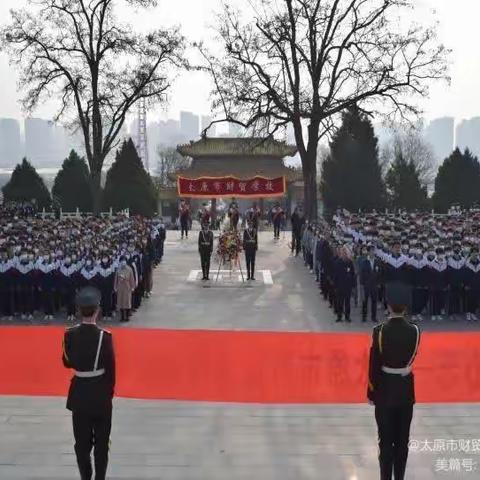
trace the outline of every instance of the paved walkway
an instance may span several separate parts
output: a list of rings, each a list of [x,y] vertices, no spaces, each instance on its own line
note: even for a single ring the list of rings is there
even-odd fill
[[[238,405],[116,400],[109,479],[206,480],[314,480],[373,480],[377,479],[376,440],[372,406],[294,406]],[[0,480],[58,479],[69,480],[77,479],[70,420],[62,398],[0,398]],[[411,480],[478,478],[480,468],[480,415],[480,406],[471,405],[439,406],[417,406],[412,427],[412,443],[407,478]]]
[[[224,271],[216,282],[218,264],[213,258],[209,282],[202,282],[198,273],[200,266],[197,248],[197,231],[189,239],[180,241],[178,232],[169,232],[164,260],[154,273],[154,288],[151,298],[147,300],[128,326],[133,327],[222,329],[304,331],[320,331],[329,325],[324,320],[329,317],[328,307],[320,300],[318,292],[310,275],[304,270],[301,260],[290,256],[288,248],[288,235],[274,243],[271,232],[261,233],[257,261],[255,282],[242,282],[238,268],[232,278]],[[243,255],[241,267],[245,276]]]
[[[201,282],[199,257],[197,251],[197,232],[193,232],[188,240],[181,241],[179,232],[169,231],[166,243],[166,251],[163,263],[155,270],[153,295],[142,306],[127,327],[224,329],[290,331],[365,331],[370,332],[373,324],[369,322],[362,323],[359,309],[353,308],[351,324],[335,323],[334,315],[323,300],[313,276],[304,266],[302,258],[292,256],[289,249],[290,233],[286,232],[279,241],[273,241],[273,232],[261,232],[259,236],[259,250],[257,254],[256,282],[242,282],[238,270],[231,280],[224,271],[219,281],[215,281],[218,263],[212,261],[210,282]],[[446,320],[442,322],[425,321],[422,325],[422,329],[435,331],[454,330],[480,330],[480,324]]]

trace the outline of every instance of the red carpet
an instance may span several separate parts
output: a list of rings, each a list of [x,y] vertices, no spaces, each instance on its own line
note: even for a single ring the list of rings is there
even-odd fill
[[[367,364],[370,336],[365,334],[305,333],[152,330],[148,329],[113,329],[118,361],[117,395],[129,398],[272,403],[357,403],[365,401]],[[71,373],[63,368],[61,361],[61,344],[63,329],[44,327],[2,327],[0,331],[0,395],[45,395],[62,396],[66,394]],[[415,369],[418,402],[480,402],[480,333],[424,333]]]

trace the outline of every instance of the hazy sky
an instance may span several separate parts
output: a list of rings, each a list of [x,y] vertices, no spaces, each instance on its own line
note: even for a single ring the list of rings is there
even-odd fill
[[[420,8],[418,18],[429,19],[432,9],[436,10],[439,27],[440,40],[452,50],[450,74],[452,78],[451,87],[444,84],[432,87],[430,97],[424,102],[425,115],[427,119],[450,114],[459,120],[480,114],[480,91],[478,79],[480,78],[480,55],[478,49],[478,42],[473,39],[480,16],[480,2],[476,0],[416,0]],[[157,8],[146,15],[135,15],[128,18],[138,28],[153,28],[159,24],[181,24],[184,35],[193,40],[208,39],[212,34],[209,28],[213,21],[213,12],[220,6],[221,0],[160,0]],[[152,112],[149,119],[159,116],[177,118],[180,110],[189,110],[201,114],[209,114],[209,94],[211,86],[208,78],[200,73],[187,73],[180,76],[170,93],[168,110]],[[6,55],[0,52],[0,117],[23,117],[18,101],[19,95],[16,89],[16,73],[9,65]],[[8,21],[10,8],[24,4],[25,0],[0,0],[0,24]],[[35,115],[50,119],[54,110],[52,105],[46,105],[38,109]],[[236,3],[242,0],[232,0]]]

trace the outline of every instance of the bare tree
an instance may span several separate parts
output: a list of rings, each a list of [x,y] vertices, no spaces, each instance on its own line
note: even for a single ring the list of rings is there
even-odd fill
[[[399,18],[413,7],[413,0],[247,0],[244,11],[251,7],[254,18],[242,18],[240,11],[230,8],[225,1],[218,22],[218,34],[225,48],[225,56],[216,58],[201,48],[215,83],[214,109],[223,111],[224,120],[241,124],[253,133],[262,132],[268,136],[289,124],[293,125],[296,143],[301,157],[305,188],[306,212],[309,218],[317,218],[317,150],[320,139],[336,124],[342,111],[354,105],[371,114],[380,112],[385,115],[405,117],[416,116],[419,112],[414,98],[427,95],[430,81],[446,77],[446,49],[436,41],[435,26],[423,27],[412,23],[405,28]]]
[[[94,209],[97,214],[101,207],[101,171],[106,156],[117,144],[127,113],[141,99],[146,99],[148,105],[162,100],[162,96],[170,86],[169,74],[173,66],[181,66],[184,46],[184,40],[177,29],[159,29],[144,35],[133,31],[130,25],[120,23],[115,15],[114,7],[123,2],[134,6],[147,7],[156,5],[156,0],[29,0],[27,9],[11,10],[12,22],[2,30],[3,45],[10,55],[11,61],[18,66],[21,73],[20,86],[26,92],[22,102],[26,111],[31,112],[46,99],[57,97],[60,104],[55,120],[62,118],[73,127],[79,128],[83,135],[94,200]]]
[[[157,164],[156,179],[159,187],[171,187],[175,184],[170,175],[179,170],[184,169],[190,166],[191,162],[189,158],[184,157],[174,148],[169,147],[167,148],[158,147],[157,152],[159,159]]]
[[[382,148],[381,157],[382,167],[385,173],[398,155],[403,157],[407,163],[412,163],[416,167],[421,184],[429,191],[432,189],[436,173],[437,168],[435,155],[431,146],[422,134],[421,125],[417,125],[409,128],[396,127],[393,131],[393,135],[391,141]]]

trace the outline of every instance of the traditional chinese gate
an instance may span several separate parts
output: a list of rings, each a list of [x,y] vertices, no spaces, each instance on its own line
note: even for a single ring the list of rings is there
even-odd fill
[[[176,172],[177,192],[180,198],[202,198],[206,200],[212,199],[212,206],[217,198],[259,199],[261,204],[265,198],[282,197],[286,195],[288,182],[292,181],[295,177],[294,170],[284,165],[284,158],[294,156],[297,151],[296,147],[276,140],[256,138],[204,138],[199,141],[180,146],[176,149],[184,156],[192,158],[191,166],[187,169]]]

